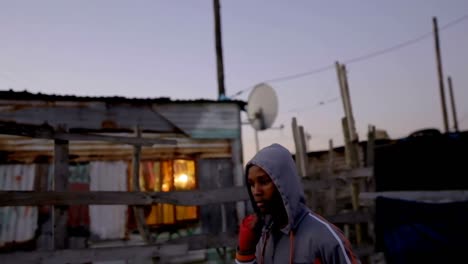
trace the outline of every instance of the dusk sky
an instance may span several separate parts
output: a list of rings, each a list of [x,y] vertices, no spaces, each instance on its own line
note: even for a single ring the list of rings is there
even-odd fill
[[[0,2],[0,89],[66,95],[119,96],[145,98],[168,97],[175,99],[217,99],[217,89],[212,0],[160,1],[119,1],[115,0],[85,1],[26,1],[18,0]],[[468,129],[468,0],[318,1],[273,1],[221,0],[224,57],[227,95],[231,95],[265,81],[330,66],[337,60],[344,62],[412,40],[432,31],[432,17],[436,16],[439,22],[444,76],[452,76],[460,126],[462,130]],[[350,91],[359,138],[365,140],[368,124],[387,131],[392,138],[403,137],[416,130],[424,128],[443,128],[433,38],[430,34],[410,45],[367,59],[347,64]],[[291,118],[295,116],[312,138],[309,144],[310,151],[327,149],[329,139],[333,139],[336,145],[342,145],[343,139],[340,119],[343,115],[342,101],[335,99],[340,95],[335,69],[287,81],[270,82],[279,97],[279,115],[274,126],[285,125],[283,131],[275,129],[259,133],[261,148],[277,141],[295,152],[291,131]],[[253,128],[243,125],[244,160],[251,159],[255,149]],[[247,100],[248,90],[237,98]],[[453,126],[451,112],[448,119]],[[322,101],[331,103],[318,106]]]

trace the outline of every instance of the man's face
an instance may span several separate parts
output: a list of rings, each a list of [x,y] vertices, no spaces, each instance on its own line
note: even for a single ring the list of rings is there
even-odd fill
[[[276,206],[282,206],[282,202],[279,194],[273,182],[269,176],[264,170],[257,166],[251,166],[248,171],[248,185],[253,195],[255,202],[257,206],[260,210],[262,214],[271,214]]]

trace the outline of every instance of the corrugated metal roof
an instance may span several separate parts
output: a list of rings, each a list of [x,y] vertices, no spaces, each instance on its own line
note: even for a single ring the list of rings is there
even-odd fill
[[[175,103],[235,103],[241,106],[241,108],[245,107],[246,103],[245,101],[235,100],[216,100],[204,99],[182,100],[173,100],[168,97],[150,98],[132,98],[117,96],[100,96],[96,97],[88,96],[64,95],[49,94],[37,93],[33,93],[26,91],[0,90],[0,99],[5,100],[33,100],[56,101],[72,101],[87,102],[96,101],[110,103],[119,103],[142,104],[151,104],[156,103],[158,104]]]
[[[80,129],[84,130],[111,131],[133,131],[137,126],[143,131],[158,133],[180,133],[194,138],[205,139],[215,139],[236,138],[240,137],[241,126],[240,115],[241,108],[237,101],[213,101],[207,100],[185,101],[172,101],[168,99],[138,99],[95,97],[56,96],[32,94],[27,92],[0,92],[0,122],[16,123],[23,125],[34,125],[38,126],[46,124],[56,129],[65,127],[70,131]]]

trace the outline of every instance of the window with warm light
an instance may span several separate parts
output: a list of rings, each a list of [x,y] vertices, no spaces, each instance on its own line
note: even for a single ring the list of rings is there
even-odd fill
[[[164,192],[190,190],[196,189],[197,183],[195,172],[195,162],[192,160],[177,159],[175,160],[153,161],[145,161],[140,163],[140,173],[139,178],[140,190],[154,192]],[[146,215],[147,224],[151,226],[169,225],[198,219],[198,208],[195,206],[177,206],[169,204],[159,204],[151,206],[151,211],[147,210]]]

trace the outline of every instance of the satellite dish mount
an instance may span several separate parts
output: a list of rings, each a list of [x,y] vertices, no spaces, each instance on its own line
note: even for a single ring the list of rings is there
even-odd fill
[[[264,83],[262,83],[255,86],[249,96],[247,107],[247,111],[248,117],[249,122],[255,131],[256,149],[258,153],[259,150],[258,131],[262,131],[270,128],[273,124],[277,116],[278,112],[278,100],[275,92],[272,87]]]

